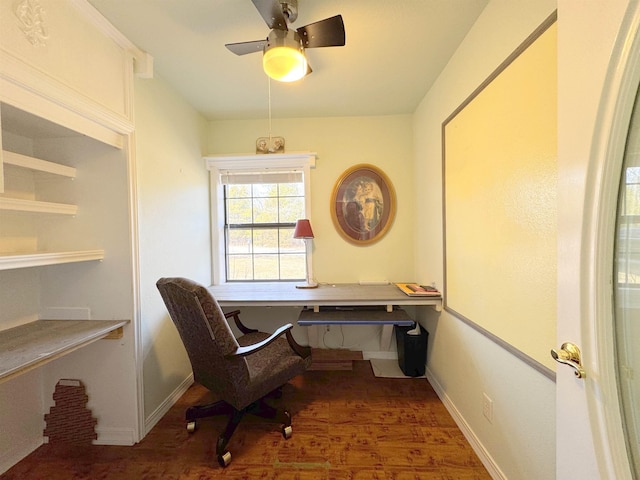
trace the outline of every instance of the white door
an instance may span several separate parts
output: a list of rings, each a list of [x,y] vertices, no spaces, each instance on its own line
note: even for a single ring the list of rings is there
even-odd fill
[[[557,436],[557,479],[596,480],[600,479],[623,480],[632,478],[625,440],[616,380],[613,309],[613,258],[618,190],[627,132],[640,76],[640,49],[636,35],[640,13],[637,0],[558,0],[558,7],[558,88],[558,162],[559,215],[558,220],[558,343],[571,342],[580,347],[586,378],[578,379],[570,367],[558,364],[556,414]]]

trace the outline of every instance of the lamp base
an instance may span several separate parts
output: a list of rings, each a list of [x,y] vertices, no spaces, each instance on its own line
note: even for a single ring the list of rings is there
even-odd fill
[[[294,287],[301,289],[308,289],[317,288],[318,286],[318,284],[314,282],[306,282],[308,283],[300,284],[299,284]]]

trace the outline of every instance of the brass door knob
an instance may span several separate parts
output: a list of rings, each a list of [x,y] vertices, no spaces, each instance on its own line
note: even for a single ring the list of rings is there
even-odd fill
[[[552,349],[551,352],[552,357],[559,363],[565,364],[573,368],[577,378],[585,378],[586,373],[582,366],[580,350],[575,344],[568,342],[564,342],[559,351]]]

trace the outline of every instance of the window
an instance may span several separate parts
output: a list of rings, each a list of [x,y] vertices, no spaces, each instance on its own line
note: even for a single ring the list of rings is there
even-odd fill
[[[302,175],[294,172],[276,172],[267,174],[248,173],[223,175],[225,206],[225,261],[227,281],[280,280],[293,280],[305,278],[305,265],[306,259],[304,242],[292,238],[296,220],[305,217],[305,207],[304,184]]]
[[[640,167],[634,166],[627,166],[623,176],[620,197],[617,239],[617,253],[618,260],[617,269],[618,283],[637,287],[640,283]],[[630,155],[627,161],[637,160],[637,156]]]
[[[304,242],[293,238],[296,220],[309,217],[309,168],[314,165],[315,156],[307,154],[284,154],[280,155],[254,155],[243,157],[207,157],[207,164],[211,177],[212,245],[213,275],[214,283],[265,281],[290,281],[305,279],[308,252]]]

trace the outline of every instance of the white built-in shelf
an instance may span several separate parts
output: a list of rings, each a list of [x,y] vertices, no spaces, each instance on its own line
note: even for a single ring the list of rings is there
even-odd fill
[[[121,338],[123,334],[123,328],[130,320],[38,320],[20,326],[0,331],[0,382],[8,380],[103,338]]]
[[[57,175],[70,178],[76,178],[76,168],[20,154],[4,150],[2,152],[2,160],[5,165],[10,165],[35,171]]]
[[[68,215],[72,216],[77,214],[78,209],[77,205],[49,202],[5,196],[0,198],[0,210],[49,214]],[[20,168],[28,169],[35,172],[40,172],[64,177],[72,179],[76,177],[76,169],[72,167],[12,152],[3,149],[1,160],[4,164]]]
[[[48,202],[33,200],[8,197],[0,197],[0,210],[39,213],[51,214],[68,215],[72,216],[77,214],[78,209],[78,205]]]
[[[104,250],[83,250],[81,251],[51,252],[38,252],[22,254],[0,254],[0,270],[7,270],[70,263],[104,260]]]

